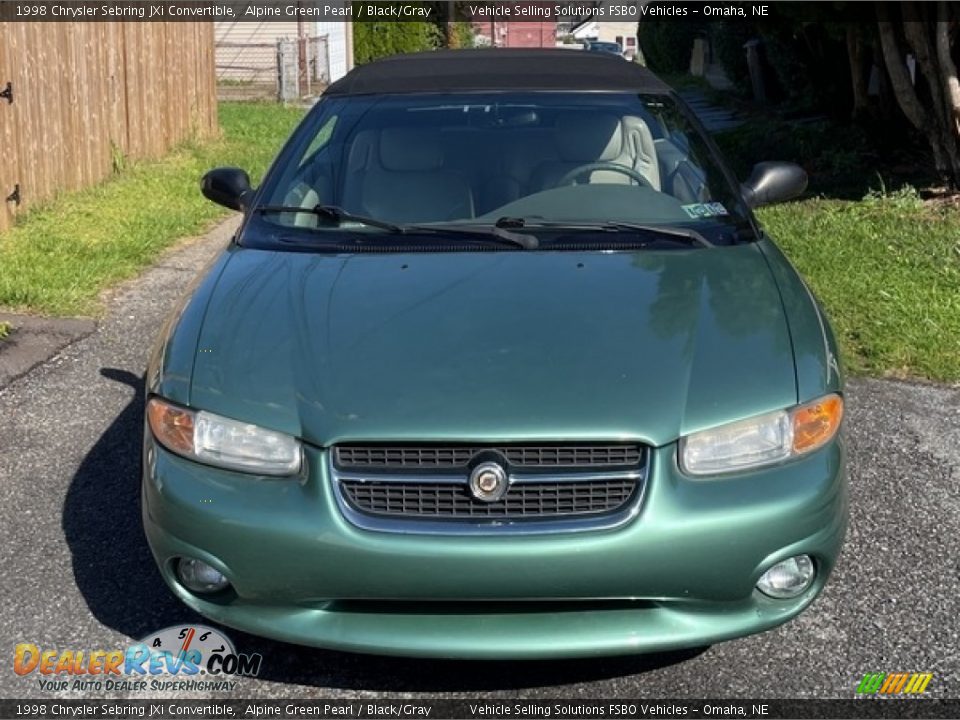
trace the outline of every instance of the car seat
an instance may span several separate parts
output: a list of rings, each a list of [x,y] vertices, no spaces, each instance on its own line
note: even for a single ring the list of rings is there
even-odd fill
[[[554,138],[560,160],[544,162],[535,170],[532,185],[537,191],[553,188],[571,170],[590,163],[601,162],[616,164],[638,171],[655,190],[660,188],[660,180],[656,154],[651,133],[642,119],[632,116],[621,118],[615,115],[602,113],[580,114],[567,113],[558,117],[554,130]],[[637,184],[627,174],[606,170],[596,170],[583,176],[591,183]]]
[[[398,223],[421,223],[473,218],[474,213],[473,197],[468,183],[459,173],[445,169],[444,156],[438,137],[429,129],[397,127],[360,132],[356,137],[349,150],[343,195],[343,208],[348,211]]]

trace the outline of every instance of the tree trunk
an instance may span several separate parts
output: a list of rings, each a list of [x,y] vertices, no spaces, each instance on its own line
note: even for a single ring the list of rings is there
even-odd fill
[[[877,3],[877,12],[880,19],[878,27],[882,53],[893,91],[898,104],[906,117],[916,129],[922,132],[927,132],[929,125],[929,119],[915,92],[900,49],[893,24],[889,20],[889,15],[884,3]]]
[[[459,43],[454,23],[450,22],[446,22],[444,27],[445,37],[445,46],[450,49],[455,49],[459,47]]]
[[[916,55],[918,66],[928,86],[933,109],[930,115],[929,140],[933,149],[938,171],[946,182],[955,187],[960,187],[960,137],[957,133],[955,118],[949,97],[949,69],[954,67],[949,50],[949,33],[946,19],[942,23],[946,35],[947,52],[942,54],[935,48],[940,44],[937,38],[940,23],[935,22],[928,15],[927,6],[912,3],[904,3],[905,34]],[[941,59],[947,59],[947,65],[942,65]],[[946,18],[945,7],[942,14]]]
[[[922,13],[924,9],[912,4],[904,4],[904,34],[908,43],[914,52],[918,70],[917,75],[923,77],[928,87],[932,104],[932,111],[928,115],[929,122],[927,132],[934,156],[937,172],[947,182],[954,183],[957,177],[953,167],[951,148],[953,144],[950,131],[945,122],[944,107],[944,96],[939,64],[933,53],[930,43],[928,24],[918,13]]]
[[[939,64],[933,52],[928,31],[928,23],[912,18],[904,22],[904,33],[907,41],[912,48],[916,59],[918,68],[925,79],[930,92],[934,110],[933,119],[934,123],[939,125],[942,118],[938,110],[944,106],[943,90],[941,82]],[[905,6],[905,17],[908,13],[912,16],[918,9],[914,4]]]
[[[946,3],[942,0],[938,4],[938,19],[936,25],[936,39],[937,53],[943,76],[947,101],[948,121],[955,135],[960,136],[960,82],[956,66],[952,59],[950,43],[950,23]]]
[[[869,108],[869,102],[867,80],[865,73],[863,44],[857,29],[849,25],[846,30],[846,43],[851,76],[853,99],[852,117],[855,119],[866,114]]]
[[[448,0],[447,5],[447,16],[444,24],[445,42],[447,48],[454,49],[459,47],[459,39],[457,35],[455,22],[456,16],[456,7],[455,0]]]
[[[907,70],[894,25],[891,21],[886,3],[877,3],[878,27],[884,61],[897,102],[906,117],[926,138],[931,149],[936,171],[943,181],[955,188],[960,188],[960,137],[957,132],[957,114],[947,109],[950,104],[949,69],[954,67],[952,61],[948,67],[941,67],[940,52],[934,53],[930,38],[942,32],[933,22],[923,21],[916,13],[925,11],[909,4],[904,4],[904,15],[910,17],[903,24],[904,34],[914,53],[920,75],[924,77],[930,92],[930,108],[925,108],[918,97]],[[948,33],[947,41],[942,41],[937,37],[937,46],[945,42],[949,56],[949,30],[945,27],[942,31]]]
[[[885,63],[879,41],[879,37],[875,36],[869,47],[871,65],[877,67],[877,82],[879,94],[879,104],[881,112],[885,118],[884,122],[889,123],[895,114],[899,118],[900,114],[898,103],[892,89],[888,73],[884,72]]]
[[[935,32],[937,52],[943,86],[943,135],[952,173],[951,181],[954,187],[960,187],[960,83],[956,67],[951,54],[949,24],[945,3],[941,0],[939,10],[938,20],[935,26]]]

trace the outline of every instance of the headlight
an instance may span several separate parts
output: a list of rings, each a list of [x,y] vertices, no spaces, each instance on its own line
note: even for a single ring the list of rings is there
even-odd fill
[[[840,427],[843,413],[843,400],[838,394],[830,394],[815,401],[790,409],[768,413],[692,434],[680,440],[680,464],[683,471],[693,475],[720,474],[770,464],[816,450],[833,438]]]
[[[300,471],[302,454],[299,441],[291,436],[203,411],[195,411],[172,404],[158,398],[152,398],[147,405],[147,419],[154,437],[167,449],[185,457],[215,466],[259,474],[281,476],[296,474]]]

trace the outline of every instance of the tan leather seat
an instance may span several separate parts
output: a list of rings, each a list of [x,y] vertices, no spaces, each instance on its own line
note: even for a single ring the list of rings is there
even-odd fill
[[[648,126],[641,118],[634,116],[626,116],[621,119],[624,139],[624,150],[626,157],[632,160],[632,168],[642,174],[648,181],[653,188],[659,191],[661,187],[660,171],[654,138]]]
[[[468,183],[459,173],[445,169],[444,157],[439,138],[429,130],[413,128],[388,128],[381,131],[366,131],[357,135],[349,151],[342,206],[348,211],[398,223],[415,223],[468,219],[474,216],[473,196]]]
[[[660,179],[653,139],[648,127],[639,117],[632,116],[621,118],[615,115],[599,113],[581,114],[569,113],[558,117],[554,131],[554,138],[560,160],[543,163],[535,170],[532,185],[535,190],[551,189],[570,171],[587,164],[599,162],[617,164],[641,173],[655,190],[660,188]],[[606,170],[596,170],[586,174],[578,181],[593,183],[636,184],[636,180],[623,173]]]
[[[702,168],[690,161],[689,153],[677,147],[669,138],[661,138],[656,141],[657,155],[659,161],[663,190],[684,203],[699,203],[711,201],[706,176]]]

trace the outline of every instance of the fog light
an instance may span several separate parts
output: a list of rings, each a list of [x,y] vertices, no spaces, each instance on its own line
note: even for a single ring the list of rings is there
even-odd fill
[[[777,563],[766,571],[759,580],[756,587],[765,594],[776,599],[787,599],[797,597],[809,588],[815,576],[814,562],[808,555],[798,555]]]
[[[180,582],[191,591],[198,593],[215,593],[227,587],[230,583],[225,576],[205,562],[191,558],[182,558],[177,562],[176,573]]]

